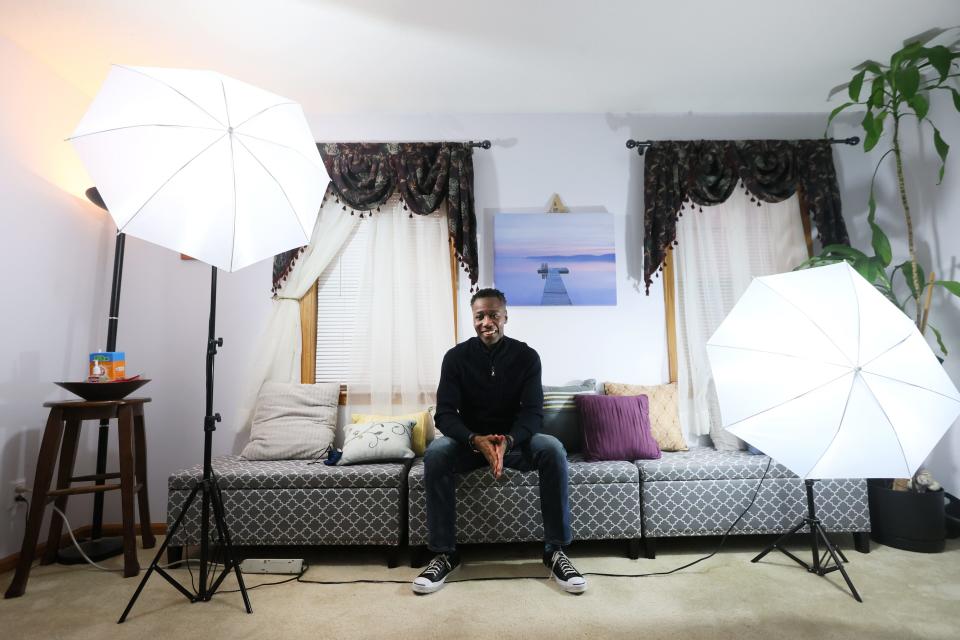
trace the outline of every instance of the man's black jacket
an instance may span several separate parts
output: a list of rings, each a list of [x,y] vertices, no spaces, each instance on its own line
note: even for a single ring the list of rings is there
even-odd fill
[[[510,435],[516,447],[527,441],[532,435],[541,431],[543,412],[543,398],[540,358],[536,351],[523,342],[504,336],[489,350],[478,337],[474,337],[450,349],[444,356],[438,388],[435,424],[439,431],[465,445],[471,433],[487,435],[492,434]]]

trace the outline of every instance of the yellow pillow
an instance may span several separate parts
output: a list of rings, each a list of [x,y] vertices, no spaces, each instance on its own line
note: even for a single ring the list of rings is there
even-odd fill
[[[687,451],[688,447],[683,435],[678,413],[678,404],[677,383],[649,386],[610,382],[604,382],[605,395],[624,396],[647,395],[649,402],[649,413],[652,434],[662,451]]]
[[[423,412],[413,413],[400,416],[391,416],[371,414],[352,414],[351,420],[353,424],[364,422],[375,422],[394,419],[395,420],[412,420],[416,421],[411,438],[411,442],[412,448],[417,456],[423,456],[427,445],[427,435],[429,420],[429,416],[428,412],[424,411]]]

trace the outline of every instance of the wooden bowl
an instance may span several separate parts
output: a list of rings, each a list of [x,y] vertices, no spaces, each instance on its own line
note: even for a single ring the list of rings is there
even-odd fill
[[[99,401],[118,400],[123,398],[150,381],[149,379],[137,379],[128,381],[91,383],[87,382],[54,382],[59,386],[75,394],[88,401]]]

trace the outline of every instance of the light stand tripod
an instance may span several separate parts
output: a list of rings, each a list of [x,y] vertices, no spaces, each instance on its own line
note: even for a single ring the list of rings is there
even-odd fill
[[[780,551],[810,572],[822,577],[831,572],[839,570],[854,598],[859,602],[863,601],[844,568],[842,563],[848,561],[840,550],[832,544],[820,520],[816,516],[813,489],[814,479],[805,479],[808,515],[750,561],[756,563],[771,551],[775,549]],[[804,527],[809,527],[810,545],[812,556],[812,564],[808,564],[789,551],[781,544]],[[826,550],[821,558],[819,545],[821,541]],[[833,566],[829,566],[832,559]]]
[[[221,494],[211,465],[212,449],[212,435],[221,416],[213,413],[214,360],[218,347],[223,345],[223,338],[214,338],[215,328],[217,279],[217,267],[211,267],[211,289],[206,372],[206,412],[204,420],[204,448],[203,477],[193,488],[173,525],[166,533],[166,537],[119,620],[118,624],[124,622],[154,570],[192,602],[204,602],[209,601],[232,570],[236,576],[247,613],[253,613],[225,521]],[[201,500],[199,585],[196,594],[190,591],[170,575],[159,563],[168,545],[179,529],[194,500],[199,495]],[[224,557],[223,568],[219,576],[208,586],[208,567],[210,535],[210,513],[211,507],[217,532],[216,544]]]

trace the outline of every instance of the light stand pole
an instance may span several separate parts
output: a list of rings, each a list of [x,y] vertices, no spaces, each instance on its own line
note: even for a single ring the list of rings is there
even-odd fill
[[[79,545],[84,555],[75,547],[66,547],[58,552],[57,561],[62,564],[81,564],[86,562],[85,555],[92,560],[97,561],[120,555],[123,551],[123,542],[121,537],[102,538],[104,492],[95,492],[92,527],[89,539],[81,541]],[[111,295],[108,319],[108,328],[106,351],[115,352],[119,314],[119,305],[125,246],[125,233],[116,233]],[[105,485],[109,434],[109,420],[101,419],[99,428],[96,464],[96,485]],[[85,193],[87,198],[98,207],[108,210],[96,187],[90,187]]]
[[[222,498],[212,466],[212,436],[221,415],[213,412],[214,362],[218,347],[223,345],[223,338],[215,338],[216,296],[217,288],[217,267],[211,267],[211,288],[206,367],[206,398],[204,424],[203,476],[192,489],[172,527],[168,529],[165,539],[120,618],[118,624],[125,621],[149,578],[155,571],[192,602],[204,602],[209,601],[232,570],[235,574],[247,614],[253,613],[225,520]],[[196,593],[190,591],[170,575],[159,563],[165,550],[179,529],[185,516],[199,494],[201,500],[199,584]],[[208,575],[210,532],[210,512],[211,508],[217,533],[217,546],[223,557],[223,571],[208,585]]]

